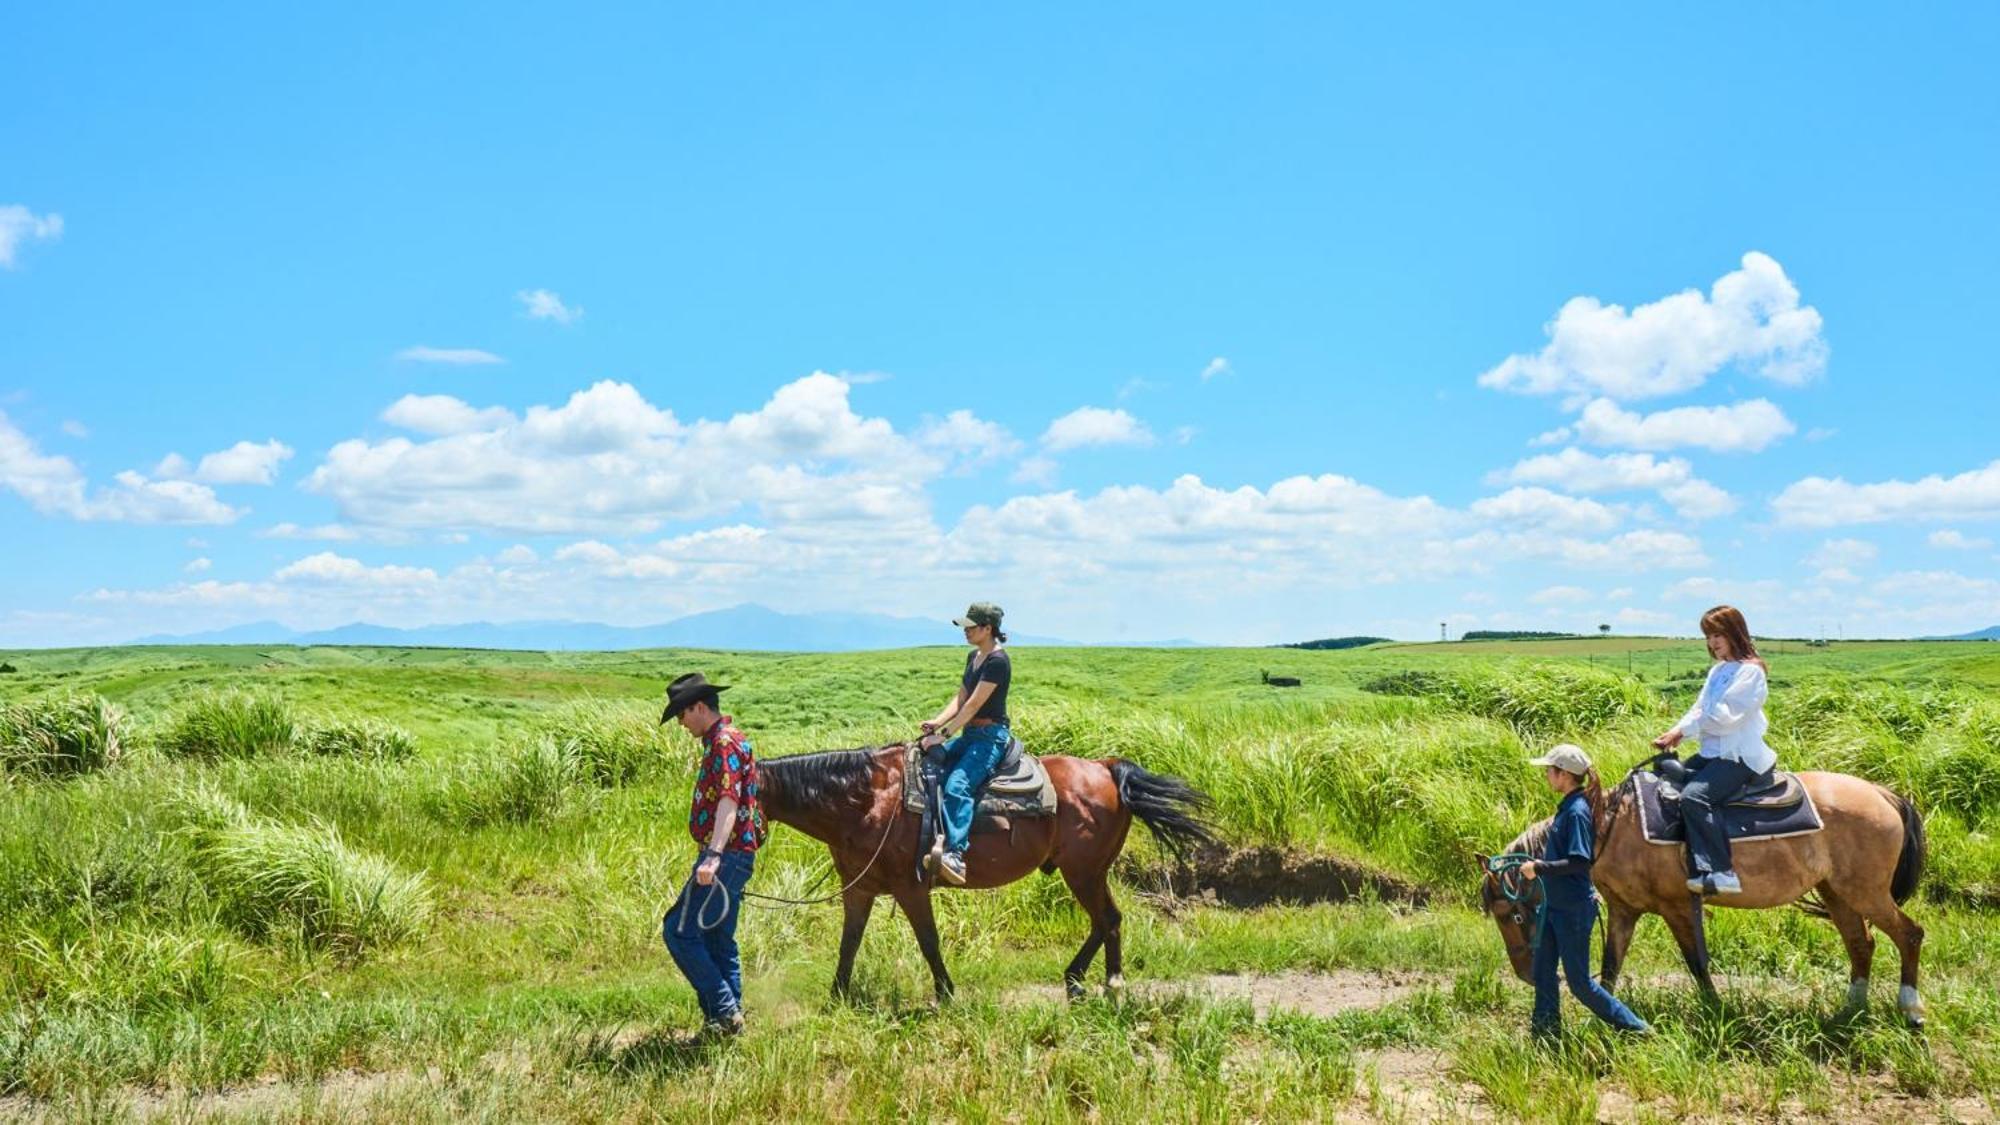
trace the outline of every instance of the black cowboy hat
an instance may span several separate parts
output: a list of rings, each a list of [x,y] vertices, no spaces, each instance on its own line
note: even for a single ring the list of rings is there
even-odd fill
[[[691,673],[678,677],[667,688],[667,703],[660,720],[662,724],[668,722],[693,703],[705,700],[713,704],[720,692],[727,690],[727,686],[710,684],[701,673]]]

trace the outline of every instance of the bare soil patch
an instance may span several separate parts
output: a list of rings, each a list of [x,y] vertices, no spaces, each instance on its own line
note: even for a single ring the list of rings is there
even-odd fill
[[[1280,1011],[1323,1017],[1356,1010],[1371,1010],[1389,1005],[1445,978],[1422,974],[1388,971],[1339,970],[1327,973],[1287,972],[1275,974],[1218,974],[1173,980],[1127,981],[1123,987],[1126,994],[1153,998],[1186,995],[1221,1001],[1248,1000],[1259,1019]],[[1014,989],[1006,997],[1013,1002],[1057,1002],[1065,997],[1061,986],[1035,983]]]

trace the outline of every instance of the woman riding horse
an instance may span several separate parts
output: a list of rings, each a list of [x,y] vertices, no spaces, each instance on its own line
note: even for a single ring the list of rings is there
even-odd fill
[[[963,629],[966,642],[975,650],[968,655],[959,690],[937,715],[922,724],[925,748],[935,747],[959,728],[964,732],[943,745],[940,815],[944,828],[942,850],[926,857],[925,866],[953,885],[966,885],[965,851],[968,847],[978,791],[999,763],[1009,744],[1008,690],[1011,677],[1011,658],[1002,646],[1007,636],[1000,629],[1003,611],[993,603],[975,603],[954,623]]]
[[[1670,750],[1689,736],[1700,742],[1701,752],[1685,766],[1692,778],[1681,788],[1681,801],[1692,871],[1686,888],[1701,895],[1738,895],[1744,890],[1734,866],[1722,809],[1754,780],[1775,768],[1776,754],[1763,740],[1768,725],[1762,709],[1768,694],[1766,663],[1758,656],[1742,613],[1724,604],[1706,612],[1699,623],[1714,663],[1696,702],[1675,726],[1652,742],[1657,749]]]

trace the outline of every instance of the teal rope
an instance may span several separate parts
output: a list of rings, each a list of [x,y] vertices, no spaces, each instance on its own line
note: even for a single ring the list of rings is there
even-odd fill
[[[1529,946],[1531,954],[1539,948],[1544,929],[1547,910],[1547,894],[1530,886],[1534,881],[1521,876],[1518,871],[1523,864],[1537,861],[1537,857],[1523,853],[1506,853],[1489,857],[1486,863],[1486,870],[1494,876],[1501,895],[1510,903],[1523,906],[1528,905],[1531,897],[1534,922]]]

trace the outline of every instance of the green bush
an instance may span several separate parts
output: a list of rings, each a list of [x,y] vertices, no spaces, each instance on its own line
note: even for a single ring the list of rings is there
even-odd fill
[[[657,713],[649,707],[641,712],[617,703],[586,701],[569,704],[538,724],[539,731],[550,741],[572,745],[583,773],[597,785],[608,787],[624,786],[655,775],[676,758],[670,730],[657,722]],[[679,756],[687,757],[685,747]]]
[[[255,693],[231,691],[200,696],[174,716],[158,745],[169,756],[206,759],[241,758],[292,751],[299,728],[289,705],[277,697]]]
[[[45,778],[70,776],[103,770],[116,763],[122,754],[123,710],[96,695],[66,694],[13,704],[0,710],[0,774]]]
[[[436,818],[463,827],[544,822],[588,801],[594,775],[576,740],[560,741],[546,735],[525,741],[496,760],[461,767],[429,801],[430,810]]]
[[[384,858],[349,847],[332,825],[322,822],[295,824],[257,817],[238,802],[211,787],[198,786],[177,790],[170,802],[186,826],[193,863],[222,906],[224,921],[252,937],[296,941],[301,947],[349,957],[412,938],[424,931],[433,910],[429,883],[422,874],[405,872]]]
[[[1450,708],[1506,722],[1523,735],[1540,738],[1591,731],[1629,717],[1652,715],[1662,710],[1658,698],[1637,679],[1583,665],[1510,663],[1493,666],[1467,666],[1433,670],[1409,670],[1380,677],[1363,684],[1364,690],[1380,694],[1415,696],[1435,699]]]
[[[374,720],[335,719],[308,723],[298,730],[295,744],[302,752],[320,756],[382,761],[403,761],[414,757],[416,750],[415,738],[402,728]]]

